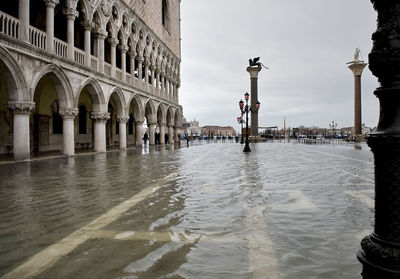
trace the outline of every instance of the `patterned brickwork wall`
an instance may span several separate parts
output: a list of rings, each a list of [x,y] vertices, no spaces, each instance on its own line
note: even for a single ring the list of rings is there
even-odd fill
[[[169,23],[170,27],[169,31],[163,26],[162,21],[162,0],[123,0],[132,7],[137,15],[142,18],[145,22],[156,34],[173,52],[177,57],[181,58],[180,45],[180,0],[167,0],[168,4],[170,21]]]

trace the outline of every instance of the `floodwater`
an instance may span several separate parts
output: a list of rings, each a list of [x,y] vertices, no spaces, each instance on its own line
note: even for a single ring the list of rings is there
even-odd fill
[[[153,149],[120,151],[64,158],[0,165],[0,278],[98,278],[134,279],[139,278],[272,278],[360,278],[361,265],[356,258],[361,238],[373,231],[374,182],[372,153],[364,143],[359,150],[352,145],[340,144],[310,145],[273,142],[251,144],[252,153],[242,153],[243,145],[236,143],[205,144],[177,149]]]

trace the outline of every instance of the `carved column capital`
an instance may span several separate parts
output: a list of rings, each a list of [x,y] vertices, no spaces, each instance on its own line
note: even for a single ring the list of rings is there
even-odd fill
[[[127,116],[118,116],[117,119],[120,123],[124,124],[125,123],[129,120],[129,117]]]
[[[63,119],[73,119],[79,114],[79,110],[76,108],[60,108],[59,114],[61,115]]]
[[[109,118],[110,120],[110,113],[106,112],[91,112],[90,115],[93,120],[100,122],[106,122]]]
[[[125,45],[119,45],[118,48],[120,49],[121,53],[125,53],[130,49]]]
[[[119,42],[119,40],[114,38],[109,38],[108,41],[111,45],[113,47],[117,46],[117,45]]]
[[[8,109],[10,109],[15,114],[30,114],[35,108],[35,103],[33,102],[14,101],[9,101],[7,104]]]
[[[55,8],[56,5],[59,4],[59,0],[44,0],[46,7],[50,7]]]

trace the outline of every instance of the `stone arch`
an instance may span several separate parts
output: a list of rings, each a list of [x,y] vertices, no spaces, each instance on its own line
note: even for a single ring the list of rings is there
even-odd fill
[[[140,98],[137,94],[136,94],[132,96],[132,97],[129,101],[129,106],[132,105],[133,105],[134,111],[134,118],[138,121],[143,121],[144,119],[144,114],[145,114],[142,102]]]
[[[166,117],[167,115],[166,122],[167,120],[167,125],[174,125],[174,110],[171,106],[167,109],[167,113]]]
[[[153,101],[154,100],[148,99],[144,107],[145,107],[145,116],[148,122],[152,122],[150,123],[156,122],[156,110],[155,105]]]
[[[157,118],[157,122],[160,126],[161,125],[166,123],[166,119],[167,109],[166,105],[160,103],[157,109],[157,115],[156,113]]]
[[[107,103],[111,100],[111,97],[115,103],[117,107],[117,113],[118,117],[120,116],[124,116],[126,113],[126,104],[124,94],[120,87],[115,86],[117,87],[112,88],[112,89],[108,98]]]
[[[31,97],[33,100],[35,90],[38,83],[44,75],[49,75],[50,78],[54,85],[56,89],[59,102],[61,108],[74,108],[74,103],[73,90],[71,85],[67,76],[62,69],[58,66],[53,64],[49,64],[41,68],[33,77],[30,90],[31,90]]]
[[[82,82],[77,92],[75,102],[74,101],[75,106],[78,106],[79,98],[80,95],[83,89],[87,86],[88,92],[93,104],[93,111],[96,112],[106,111],[105,106],[106,106],[106,102],[103,91],[100,85],[97,80],[92,77],[89,77]]]
[[[28,93],[25,79],[23,74],[17,63],[9,53],[4,47],[0,46],[0,71],[5,77],[7,85],[8,91],[8,96],[9,100],[14,101],[32,101],[33,99]]]

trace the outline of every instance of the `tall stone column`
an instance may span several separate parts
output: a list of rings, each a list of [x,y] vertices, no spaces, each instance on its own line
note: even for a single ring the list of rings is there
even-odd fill
[[[136,121],[136,146],[140,147],[141,146],[142,146],[143,127],[143,121]]]
[[[174,132],[174,139],[175,143],[178,143],[180,139],[179,140],[178,127],[175,127]]]
[[[121,63],[122,77],[122,81],[125,81],[126,79],[126,52],[128,51],[128,47],[124,45],[120,45],[119,48],[121,52]]]
[[[107,36],[107,33],[104,31],[98,31],[100,32],[96,33],[97,40],[97,44],[98,50],[97,49],[98,57],[98,71],[103,73],[104,71],[104,41]]]
[[[139,56],[138,59],[138,78],[141,83],[143,79],[142,80],[143,73],[142,75],[143,62],[144,60],[142,56]]]
[[[156,89],[157,95],[159,95],[160,89],[160,72],[157,68],[155,72],[156,76]]]
[[[19,0],[19,6],[18,15],[20,23],[19,26],[19,38],[20,40],[25,42],[29,42],[29,34],[30,18],[29,16],[30,0]]]
[[[250,105],[253,110],[251,112],[251,136],[257,137],[258,133],[258,111],[254,108],[256,108],[256,103],[258,100],[258,74],[261,70],[261,66],[256,66],[258,67],[247,67],[247,71],[248,71],[250,75],[251,87],[251,91],[250,95],[251,97],[251,101]]]
[[[165,135],[166,123],[160,123],[160,144],[165,144]]]
[[[31,102],[8,101],[8,107],[13,113],[13,148],[14,160],[22,160],[29,159],[30,155],[30,143],[29,122],[29,118],[31,113],[35,107],[35,103]]]
[[[149,77],[148,73],[149,69],[149,63],[146,59],[145,61],[145,65],[144,63],[145,67],[145,83],[147,89],[149,85]]]
[[[380,108],[380,116],[376,130],[367,137],[367,142],[374,154],[375,170],[375,223],[373,233],[361,240],[361,249],[358,254],[358,258],[363,265],[362,275],[364,279],[380,278],[391,279],[400,278],[400,176],[399,168],[400,162],[400,46],[398,42],[400,35],[398,20],[400,16],[400,1],[384,0],[370,0],[378,14],[377,31],[372,35],[373,43],[372,51],[369,55],[369,67],[371,71],[378,79],[380,86],[373,92],[379,100]]]
[[[174,135],[174,126],[172,125],[168,125],[168,140],[169,144],[172,144],[173,143]]]
[[[111,46],[111,76],[114,77],[115,77],[116,67],[116,47],[119,41],[119,40],[112,38],[108,40]]]
[[[64,155],[73,156],[75,153],[75,149],[74,144],[75,146],[74,135],[74,120],[77,115],[78,115],[79,111],[78,109],[74,108],[72,109],[60,109],[60,115],[62,116],[63,120],[63,153]]]
[[[151,75],[150,81],[151,87],[152,88],[154,88],[155,70],[156,69],[155,66],[151,65],[150,67]]]
[[[110,113],[106,112],[91,112],[91,117],[94,121],[94,151],[97,152],[106,152],[106,127],[105,125],[107,121],[110,117]]]
[[[130,66],[131,80],[131,84],[134,84],[134,78],[135,62],[135,52],[131,51],[128,51],[128,54],[130,58]]]
[[[54,50],[54,10],[55,6],[59,3],[59,0],[45,0],[46,10],[46,24],[47,44],[47,50],[51,52],[55,51]]]
[[[75,51],[74,42],[74,23],[75,19],[78,15],[78,12],[73,8],[68,8],[64,9],[64,11],[65,16],[66,14],[67,22],[67,45],[68,43],[67,57],[72,60],[74,60],[74,49]]]
[[[125,116],[121,116],[117,119],[119,123],[119,148],[122,149],[126,149],[127,145],[126,125],[126,124],[129,119],[130,118]]]
[[[83,24],[84,30],[84,42],[85,60],[85,66],[90,67],[91,67],[91,55],[90,51],[91,47],[91,30],[92,26],[90,22],[88,21],[87,21]]]
[[[149,145],[155,145],[155,134],[156,124],[152,122],[153,123],[148,123],[149,133]]]
[[[361,78],[362,72],[365,67],[367,64],[362,61],[358,60],[358,53],[356,49],[357,57],[354,57],[354,61],[347,63],[350,64],[348,67],[353,73],[354,77],[354,133],[356,136],[362,134],[361,125],[362,121],[361,104]]]
[[[161,72],[161,94],[160,92],[161,97],[164,97],[165,89],[165,73],[163,72]]]

